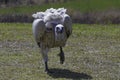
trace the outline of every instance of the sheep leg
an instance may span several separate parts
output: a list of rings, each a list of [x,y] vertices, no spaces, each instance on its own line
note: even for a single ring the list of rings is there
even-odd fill
[[[37,42],[37,44],[40,48],[40,42]]]
[[[60,59],[60,63],[63,64],[65,59],[64,53],[62,49],[62,47],[60,47],[60,54],[59,52]]]
[[[49,72],[47,61],[45,63],[45,72]]]
[[[48,54],[47,56],[48,51],[48,48],[43,48],[42,46],[41,51],[44,62],[45,68],[45,72],[49,72],[48,66],[48,62],[47,64],[48,60]]]

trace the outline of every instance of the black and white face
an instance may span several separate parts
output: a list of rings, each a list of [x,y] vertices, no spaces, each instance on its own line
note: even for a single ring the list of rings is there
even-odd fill
[[[64,26],[61,24],[57,24],[55,27],[55,32],[58,33],[63,33]]]

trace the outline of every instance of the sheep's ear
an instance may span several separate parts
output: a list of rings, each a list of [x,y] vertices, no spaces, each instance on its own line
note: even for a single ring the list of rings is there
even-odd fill
[[[71,35],[72,31],[72,21],[70,17],[71,16],[65,15],[64,17],[63,24],[65,28],[67,36],[68,37]]]

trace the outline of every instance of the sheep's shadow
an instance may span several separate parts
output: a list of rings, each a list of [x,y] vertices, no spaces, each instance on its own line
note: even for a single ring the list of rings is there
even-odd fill
[[[60,69],[54,68],[49,70],[53,73],[48,73],[48,75],[53,77],[54,78],[61,78],[74,79],[72,80],[76,79],[75,80],[77,79],[81,80],[79,79],[92,79],[92,77],[91,76],[84,73],[73,72],[69,70],[65,69]]]

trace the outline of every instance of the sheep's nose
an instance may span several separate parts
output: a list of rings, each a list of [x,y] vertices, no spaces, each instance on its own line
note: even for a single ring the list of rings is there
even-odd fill
[[[63,32],[63,27],[56,27],[56,32],[61,33]]]
[[[63,25],[59,24],[56,26],[56,32],[58,33],[62,33],[63,31]]]
[[[57,32],[62,33],[63,31],[63,27],[57,27]]]

